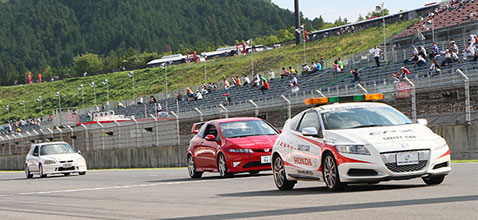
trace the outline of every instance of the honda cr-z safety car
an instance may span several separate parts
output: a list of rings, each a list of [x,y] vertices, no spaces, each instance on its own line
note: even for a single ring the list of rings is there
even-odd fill
[[[450,171],[450,151],[445,140],[431,131],[426,125],[426,120],[420,119],[415,123],[394,108],[385,104],[365,101],[383,99],[383,94],[370,94],[357,96],[339,97],[326,97],[306,99],[306,104],[315,104],[319,106],[303,111],[285,123],[283,130],[273,147],[272,162],[273,175],[276,186],[281,190],[289,190],[293,188],[297,180],[309,180],[324,181],[329,189],[333,191],[343,189],[347,183],[377,183],[381,181],[408,179],[421,177],[427,185],[440,184]],[[349,101],[363,101],[357,102],[341,103]]]

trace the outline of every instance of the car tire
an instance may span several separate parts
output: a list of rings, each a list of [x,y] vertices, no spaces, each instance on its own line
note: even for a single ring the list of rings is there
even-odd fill
[[[44,174],[44,172],[42,164],[40,164],[39,167],[39,172],[40,178],[44,178],[47,177],[47,174]]]
[[[331,191],[341,191],[345,189],[347,184],[340,182],[340,180],[337,163],[334,157],[331,153],[327,153],[323,159],[322,163],[323,173],[324,182],[326,183],[326,187]]]
[[[79,172],[79,175],[86,175],[86,171],[84,172]]]
[[[26,178],[30,178],[29,179],[33,177],[33,175],[30,171],[27,165],[25,165],[25,170]]]
[[[248,172],[252,175],[256,175],[260,173],[260,171],[250,171]]]
[[[70,176],[71,173],[63,173],[64,176]]]
[[[293,181],[287,180],[286,173],[283,160],[280,156],[277,156],[274,160],[272,167],[275,185],[280,190],[292,190],[296,183],[296,181]]]
[[[423,177],[422,180],[428,185],[436,185],[440,184],[444,181],[445,175],[440,175],[438,176],[433,176]]]
[[[227,162],[225,157],[221,152],[218,157],[218,167],[219,173],[221,177],[231,177],[232,175],[232,174],[228,172]]]
[[[200,178],[202,176],[203,172],[200,172],[196,171],[196,167],[194,161],[194,157],[193,159],[192,155],[188,155],[188,172],[190,177],[194,179],[195,178]]]

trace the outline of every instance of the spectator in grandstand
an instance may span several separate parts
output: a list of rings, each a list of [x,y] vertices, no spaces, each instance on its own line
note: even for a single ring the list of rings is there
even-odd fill
[[[342,60],[341,57],[338,57],[337,62],[339,69],[340,67],[340,72],[344,69],[344,65]]]
[[[156,103],[155,106],[156,104],[156,115],[159,116],[159,113],[162,111],[162,107],[160,103]]]
[[[263,95],[265,93],[263,92],[270,89],[270,87],[268,83],[266,79],[265,81],[265,78],[261,77],[260,84],[260,89]]]
[[[230,95],[228,92],[227,94],[223,94],[224,100],[222,103],[224,106],[230,105],[229,104],[231,101]]]
[[[400,81],[405,77],[406,77],[410,74],[409,70],[405,67],[401,67],[400,72],[392,74],[392,79],[393,77],[396,81]]]
[[[194,100],[194,95],[192,89],[188,87],[186,92],[187,94],[188,99],[186,100],[189,101]]]
[[[250,80],[248,76],[245,74],[244,77],[244,82],[243,86],[245,86],[249,84],[250,84]]]
[[[297,86],[298,86],[298,81],[296,76],[294,75],[293,74],[292,79],[290,82],[289,87],[292,87],[290,88]]]
[[[225,90],[229,89],[230,85],[226,78],[223,78],[223,83],[224,89],[227,89]]]
[[[259,87],[260,85],[260,78],[258,74],[256,73],[253,77],[253,79],[251,83],[251,87],[253,88],[255,87]]]
[[[474,45],[473,45],[469,42],[468,42],[465,47],[463,58],[463,60],[473,59],[475,55],[475,49]]]
[[[380,56],[382,52],[381,53],[381,48],[380,50],[376,44],[373,50],[374,58],[376,63],[376,67],[380,67]]]
[[[424,46],[420,46],[418,53],[418,56],[422,56],[420,57],[426,58],[427,56],[427,52]]]
[[[415,61],[415,66],[420,67],[426,65],[426,61],[424,57],[422,56],[418,56],[418,58],[416,62]]]
[[[349,72],[353,75],[352,83],[360,82],[361,81],[360,74],[358,71],[358,69],[354,69]]]
[[[454,39],[451,39],[450,44],[449,46],[452,51],[450,52],[458,54],[459,53],[459,49]]]
[[[288,77],[290,74],[290,72],[284,67],[282,67],[282,72],[280,76],[281,76],[281,79],[285,78],[283,77]]]
[[[310,73],[313,73],[317,72],[317,64],[316,66],[315,62],[312,61],[311,64],[310,69],[311,69]]]
[[[155,97],[154,96],[150,96],[149,104],[150,103],[157,103],[157,101]]]
[[[125,108],[124,104],[120,102],[118,102],[118,106],[117,104],[118,108]]]
[[[418,56],[419,52],[415,45],[410,46],[412,47],[412,56]]]
[[[307,74],[311,72],[311,68],[306,64],[303,64],[302,66],[303,70],[302,74]]]
[[[432,60],[429,70],[429,75],[432,76],[437,75],[441,72],[439,63],[438,63],[436,59],[432,59]]]
[[[317,67],[317,71],[321,71],[322,69],[322,65],[318,60],[316,63]]]
[[[200,90],[201,94],[205,95],[209,93],[207,89],[205,88],[207,87],[203,84],[202,83],[201,88]]]
[[[237,82],[235,78],[233,76],[231,79],[232,85],[230,86],[236,86],[237,84]]]
[[[273,80],[275,76],[275,74],[273,70],[274,69],[270,69],[269,74],[269,80]]]
[[[178,92],[177,96],[176,97],[177,101],[179,102],[183,100],[183,98],[181,92]]]
[[[290,74],[295,75],[297,74],[297,71],[293,68],[291,67],[293,66],[289,66],[289,70]]]
[[[138,100],[137,104],[140,105],[138,104],[143,104],[144,103],[142,95]],[[99,107],[98,110],[99,112]],[[98,107],[98,106],[97,105],[97,107]]]
[[[236,81],[238,87],[239,85],[240,87],[241,83],[240,77],[236,76]]]
[[[429,55],[430,60],[432,60],[437,56],[439,56],[439,49],[436,43],[434,42],[432,42],[432,46],[431,51]]]
[[[195,101],[203,99],[203,97],[200,91],[198,90],[197,89],[194,95],[194,99]]]

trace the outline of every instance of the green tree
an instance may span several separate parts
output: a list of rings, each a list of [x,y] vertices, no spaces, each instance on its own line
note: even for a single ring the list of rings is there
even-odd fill
[[[98,73],[103,70],[104,66],[104,61],[98,56],[100,55],[95,54],[87,53],[89,54],[80,55],[75,57],[74,60],[74,71],[76,76],[81,76],[84,72],[93,73]]]

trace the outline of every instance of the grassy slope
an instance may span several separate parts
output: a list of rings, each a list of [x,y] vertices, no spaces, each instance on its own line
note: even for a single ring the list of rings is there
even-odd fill
[[[104,103],[106,99],[106,86],[101,83],[104,79],[108,78],[111,101],[123,100],[132,98],[131,79],[127,77],[127,72],[120,72],[88,77],[72,78],[59,81],[41,84],[24,85],[5,87],[0,87],[0,121],[4,121],[7,117],[5,106],[10,105],[10,117],[23,118],[23,107],[18,104],[21,100],[25,101],[27,108],[27,117],[32,115],[39,116],[40,106],[36,99],[40,94],[43,99],[43,109],[45,114],[58,107],[58,98],[54,95],[58,90],[62,95],[62,106],[75,107],[81,105],[81,96],[77,89],[80,84],[85,85],[85,106],[92,106],[94,102],[93,89],[87,85],[94,81],[96,83],[97,103]],[[327,59],[369,49],[383,41],[382,28],[373,28],[359,32],[341,36],[337,36],[306,43],[307,60],[315,60],[322,56]],[[272,68],[276,69],[285,66],[295,65],[303,61],[303,46],[290,45],[273,50],[254,54],[254,64],[256,72],[265,71]],[[207,62],[208,81],[218,81],[224,77],[243,75],[251,72],[251,56],[241,56],[222,58]],[[170,91],[199,84],[204,81],[204,63],[174,65],[168,68],[168,82]],[[163,92],[165,88],[164,70],[159,68],[135,70],[135,90],[136,96]],[[397,34],[407,28],[412,22],[410,21],[387,26],[387,37]]]

